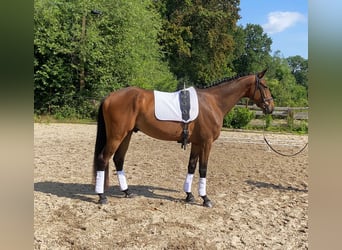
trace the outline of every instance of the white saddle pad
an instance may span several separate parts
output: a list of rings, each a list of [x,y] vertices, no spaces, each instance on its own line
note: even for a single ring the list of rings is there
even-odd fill
[[[190,95],[190,113],[189,111],[190,118],[186,121],[182,119],[182,115],[180,107],[179,98],[179,92],[181,91],[174,92],[168,93],[170,92],[163,92],[154,90],[155,110],[155,115],[158,120],[171,121],[177,121],[186,123],[192,121],[197,118],[199,110],[198,107],[198,100],[196,90],[192,87],[185,89],[188,90]]]

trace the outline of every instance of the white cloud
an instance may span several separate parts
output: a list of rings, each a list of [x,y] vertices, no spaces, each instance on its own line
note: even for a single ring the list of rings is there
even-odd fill
[[[301,13],[297,12],[283,12],[277,11],[279,12],[270,12],[268,15],[268,23],[262,25],[263,28],[266,33],[272,34],[281,32],[290,27],[295,25],[297,23],[303,21],[307,20],[306,19]]]

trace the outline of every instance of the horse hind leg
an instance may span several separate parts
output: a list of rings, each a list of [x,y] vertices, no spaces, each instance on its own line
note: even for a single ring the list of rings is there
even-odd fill
[[[135,196],[133,194],[128,188],[127,180],[123,168],[125,156],[128,149],[129,144],[132,134],[133,131],[130,131],[121,143],[114,155],[113,158],[114,164],[117,172],[117,176],[120,188],[121,191],[124,192],[126,198],[131,198]]]
[[[107,189],[109,180],[108,179],[108,161],[106,164],[102,159],[97,161],[97,166],[95,175],[95,191],[99,196],[98,204],[107,204],[107,199],[104,193],[105,190]]]
[[[109,160],[110,158],[114,153],[120,144],[121,140],[109,140],[102,151],[97,157],[95,160],[96,179],[95,188],[95,192],[99,195],[99,199],[98,203],[101,204],[105,204],[108,202],[106,197],[104,193],[109,187]]]
[[[108,188],[109,186],[109,172],[108,174],[109,166],[109,162],[108,158],[105,157],[106,148],[108,148],[108,147],[106,142],[102,148],[100,150],[100,145],[96,145],[96,147],[94,157],[94,163],[93,170],[94,168],[95,186],[95,193],[99,194],[99,199],[98,203],[101,204],[105,204],[107,203],[107,199],[104,193]]]
[[[103,153],[102,153],[95,159],[94,163],[95,167],[95,193],[99,194],[99,199],[98,203],[101,204],[105,204],[108,202],[106,197],[104,193],[108,188],[109,184],[109,176],[108,172],[109,160],[105,161],[103,157]]]

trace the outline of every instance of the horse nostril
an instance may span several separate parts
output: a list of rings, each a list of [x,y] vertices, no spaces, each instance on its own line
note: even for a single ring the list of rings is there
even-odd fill
[[[268,106],[267,111],[268,109],[268,114],[272,114],[273,112],[273,108],[269,108]]]
[[[263,110],[265,114],[272,114],[273,112],[273,107],[269,105],[264,104],[263,106]]]

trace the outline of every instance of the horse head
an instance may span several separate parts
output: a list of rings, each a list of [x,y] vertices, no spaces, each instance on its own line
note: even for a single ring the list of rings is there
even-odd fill
[[[252,98],[256,105],[262,109],[265,114],[270,114],[273,112],[274,108],[274,104],[272,96],[269,88],[266,83],[265,79],[263,79],[264,76],[267,70],[268,69],[266,69],[261,72],[255,74],[255,81],[253,94]]]

